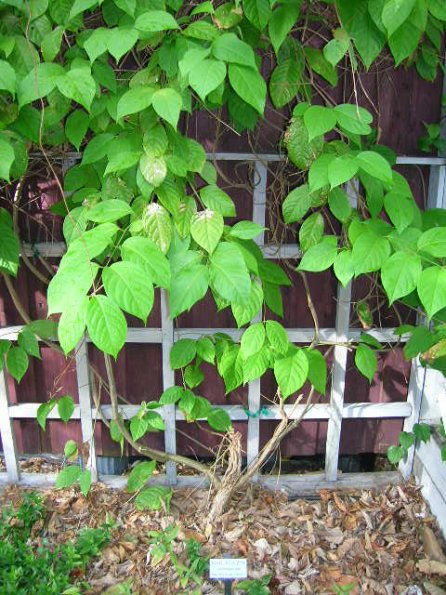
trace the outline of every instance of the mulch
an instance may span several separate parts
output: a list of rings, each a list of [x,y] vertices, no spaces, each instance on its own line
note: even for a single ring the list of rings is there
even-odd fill
[[[289,500],[285,493],[267,491],[253,487],[226,512],[214,527],[206,526],[203,521],[209,502],[209,492],[205,490],[176,490],[169,511],[139,511],[134,505],[134,496],[96,483],[86,499],[77,488],[58,491],[48,490],[43,492],[48,513],[44,529],[46,537],[55,543],[73,540],[81,527],[96,527],[111,519],[115,524],[111,541],[89,567],[85,578],[92,587],[87,593],[114,593],[119,583],[131,582],[134,594],[204,593],[213,594],[222,593],[222,585],[207,579],[195,592],[192,585],[185,590],[180,587],[173,565],[168,557],[158,561],[152,557],[149,531],[162,531],[174,523],[180,529],[173,546],[180,561],[187,563],[184,544],[188,538],[193,538],[202,544],[202,554],[209,557],[247,557],[249,578],[259,578],[271,573],[271,593],[290,595],[336,593],[399,595],[446,594],[446,559],[440,534],[418,487],[413,485],[391,486],[378,492],[367,490],[342,492],[322,490],[317,498]],[[20,501],[22,491],[18,486],[5,489],[0,503]]]

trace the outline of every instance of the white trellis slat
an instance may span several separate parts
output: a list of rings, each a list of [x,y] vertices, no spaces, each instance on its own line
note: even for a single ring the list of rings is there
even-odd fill
[[[88,459],[85,467],[90,470],[93,483],[97,480],[98,476],[97,467],[96,450],[94,436],[94,422],[93,418],[91,386],[89,368],[88,347],[85,337],[78,346],[75,357],[79,403],[79,407],[82,437],[83,443],[88,446]]]
[[[165,290],[161,290],[161,313],[162,335],[162,369],[163,391],[175,384],[174,372],[171,368],[170,363],[170,351],[174,342],[174,332],[173,322],[169,315],[169,310],[167,294]],[[165,430],[164,435],[165,449],[168,454],[176,454],[176,404],[163,406],[163,414],[165,421]],[[173,485],[177,483],[177,473],[176,464],[172,461],[166,462],[166,473],[170,484]]]
[[[260,409],[261,395],[260,378],[250,382],[248,386],[248,408],[251,414],[248,420],[247,437],[247,464],[251,464],[259,453],[260,437],[260,415],[257,414]],[[255,161],[254,169],[253,213],[253,221],[262,227],[265,227],[266,219],[267,182],[268,170],[266,165],[260,161]],[[262,233],[255,240],[258,245],[264,245],[264,233]],[[261,320],[260,314],[255,321]],[[252,479],[257,480],[257,474]]]
[[[177,341],[182,338],[186,338],[197,339],[204,335],[212,335],[218,332],[224,333],[231,337],[234,341],[239,341],[243,330],[232,328],[196,328],[180,328],[174,329],[174,340]],[[126,343],[158,344],[162,343],[162,329],[152,328],[128,328]],[[286,329],[290,341],[294,343],[310,343],[314,335],[314,329],[295,328]],[[405,341],[405,336],[401,337],[395,334],[394,329],[390,328],[372,330],[368,332],[379,341],[385,343],[395,343]],[[0,338],[16,341],[19,333],[23,328],[23,326],[13,326],[0,329]],[[332,343],[336,341],[336,328],[321,328],[318,335],[321,343]],[[348,337],[350,341],[356,341],[359,337],[362,331],[359,329],[349,329]]]
[[[332,383],[330,399],[330,418],[328,423],[325,460],[325,473],[327,481],[333,481],[337,480],[340,442],[343,413],[348,349],[345,345],[348,340],[348,336],[350,317],[351,287],[351,282],[345,288],[338,284],[338,292],[336,314],[336,341],[340,344],[334,346],[334,358],[332,372]]]
[[[412,414],[412,407],[408,402],[366,403],[344,403],[342,410],[342,419],[382,419],[407,417]],[[9,417],[13,419],[24,419],[35,418],[40,403],[23,403],[15,405],[10,405],[8,409]],[[303,419],[308,420],[330,420],[331,408],[329,403],[317,403],[305,413]],[[226,411],[233,421],[247,421],[248,416],[243,405],[220,405],[219,407]],[[305,405],[284,405],[284,411],[290,419],[298,419],[304,413]],[[281,420],[279,407],[275,405],[267,405],[264,420]],[[121,405],[120,410],[125,419],[130,419],[139,411],[139,405]],[[101,415],[108,419],[112,419],[112,410],[110,405],[101,405]],[[75,406],[71,420],[81,420],[80,406]],[[177,408],[175,412],[175,419],[179,421],[185,421],[184,413]],[[48,415],[48,419],[61,419],[57,409],[53,409]],[[168,418],[165,408],[160,410],[160,414],[167,422]],[[94,407],[92,413],[93,419],[97,418],[99,413]]]
[[[14,483],[20,481],[20,469],[16,450],[15,437],[12,420],[9,415],[9,392],[4,367],[0,372],[0,432],[5,460],[8,481]]]
[[[407,402],[408,401],[412,407],[412,414],[404,420],[403,431],[411,432],[414,424],[419,421],[427,370],[421,366],[419,358],[412,360]],[[430,208],[444,208],[446,200],[446,165],[437,166],[432,164],[431,168],[427,207]],[[399,467],[401,473],[406,480],[412,475],[415,455],[415,449],[411,447],[405,459],[400,462]]]
[[[338,465],[342,425],[348,351],[346,344],[349,340],[352,282],[345,287],[338,283],[338,290],[336,310],[336,344],[334,350],[334,359],[332,373],[332,382],[330,400],[330,418],[328,423],[325,459],[325,473],[327,481],[336,481],[338,474]],[[346,187],[350,202],[356,208],[357,198],[357,182],[349,182]]]

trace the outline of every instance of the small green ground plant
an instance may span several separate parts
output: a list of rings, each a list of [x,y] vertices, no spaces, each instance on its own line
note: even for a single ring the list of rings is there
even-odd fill
[[[9,506],[4,508],[0,520],[0,592],[5,595],[75,595],[81,592],[81,588],[87,586],[83,580],[86,567],[93,557],[97,556],[103,547],[111,538],[110,525],[105,525],[100,528],[87,528],[81,529],[74,543],[55,545],[48,542],[42,529],[46,511],[42,498],[34,493],[25,493],[22,501],[18,507]]]
[[[272,576],[271,575],[267,575],[260,579],[248,579],[241,581],[237,584],[237,589],[241,590],[249,595],[269,595],[271,591],[270,592],[269,584],[271,580]]]
[[[184,555],[180,558],[179,554],[175,551],[175,541],[178,537],[179,527],[175,525],[170,525],[163,531],[149,531],[151,547],[149,551],[150,556],[149,560],[151,565],[155,566],[167,557],[173,565],[178,576],[179,584],[181,588],[194,595],[198,595],[202,592],[201,587],[204,581],[205,574],[208,569],[208,564],[209,558],[203,555],[201,551],[201,543],[194,539],[187,539],[185,544]]]

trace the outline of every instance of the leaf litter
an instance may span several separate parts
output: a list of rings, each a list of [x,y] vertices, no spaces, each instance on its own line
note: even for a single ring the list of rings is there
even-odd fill
[[[289,595],[317,593],[338,593],[395,595],[446,594],[446,560],[443,541],[418,486],[390,486],[383,490],[354,490],[346,492],[321,490],[317,498],[290,500],[283,491],[271,492],[252,486],[219,520],[214,527],[203,527],[204,512],[209,504],[209,491],[194,489],[175,490],[169,511],[139,511],[134,504],[134,495],[97,483],[86,498],[75,488],[57,491],[43,490],[48,513],[45,526],[45,537],[55,544],[72,540],[81,527],[97,527],[111,519],[114,523],[111,541],[87,569],[85,579],[91,587],[87,592],[91,594],[104,593],[111,595],[129,592],[119,588],[131,584],[133,594],[162,595],[172,593],[222,593],[222,585],[205,577],[202,585],[195,592],[193,583],[184,589],[168,554],[160,560],[151,559],[151,538],[148,531],[163,532],[172,525],[180,527],[172,549],[180,561],[187,565],[186,543],[190,538],[201,544],[201,554],[206,557],[247,557],[249,578],[254,579],[271,574],[270,593]],[[0,500],[0,504],[20,501],[24,489],[15,486],[6,488]]]

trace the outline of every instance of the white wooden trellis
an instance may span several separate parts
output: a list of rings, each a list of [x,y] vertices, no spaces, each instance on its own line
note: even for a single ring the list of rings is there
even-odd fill
[[[328,420],[328,429],[325,473],[306,475],[288,475],[278,478],[260,475],[255,479],[263,485],[270,487],[282,487],[292,493],[304,495],[325,487],[373,487],[399,481],[401,477],[398,472],[338,474],[339,445],[342,419],[374,419],[405,418],[405,427],[411,427],[418,419],[424,379],[419,374],[419,366],[413,365],[407,402],[375,403],[344,403],[347,348],[339,344],[334,351],[333,386],[329,403],[315,404],[304,416],[304,420]],[[0,429],[7,471],[0,474],[0,483],[15,482],[35,486],[54,483],[55,474],[20,473],[12,421],[16,419],[36,419],[38,403],[9,404],[5,372],[0,374]],[[242,330],[213,328],[175,329],[169,315],[165,291],[161,295],[161,328],[129,328],[126,342],[162,344],[163,384],[164,390],[174,384],[174,375],[169,366],[169,351],[174,342],[183,337],[195,338],[221,330],[238,341]],[[79,405],[75,407],[72,418],[81,420],[83,440],[91,445],[89,465],[96,478],[96,459],[92,429],[99,412],[92,406],[89,381],[87,344],[85,340],[78,349],[76,360],[79,391]],[[265,227],[266,217],[267,163],[282,161],[284,156],[272,154],[214,153],[207,156],[209,160],[243,162],[254,162],[253,220]],[[350,310],[350,288],[339,287],[336,314],[336,328],[320,328],[319,337],[321,341],[343,343],[358,340],[361,330],[349,328]],[[403,165],[429,166],[431,170],[428,206],[443,206],[446,188],[446,159],[425,157],[399,157],[397,163]],[[259,451],[260,417],[248,416],[241,405],[225,405],[225,409],[233,421],[248,421],[247,457],[250,462]],[[166,421],[165,448],[170,453],[176,453],[176,421],[184,420],[184,414],[173,405],[162,407],[161,413]],[[166,475],[157,476],[155,482],[181,486],[206,485],[205,478],[194,476],[177,476],[175,464],[169,463],[166,467]],[[300,258],[299,245],[264,245],[262,237],[258,242],[265,256],[272,259]],[[25,246],[25,251],[30,254],[36,249],[43,255],[57,257],[64,253],[64,243],[41,243],[33,246]],[[289,340],[296,343],[310,343],[313,336],[314,329],[287,328]],[[248,397],[249,412],[256,413],[260,408],[260,380],[249,384]],[[398,341],[391,328],[371,331],[379,341],[392,343]],[[16,340],[22,326],[0,328],[0,338]],[[100,476],[101,481],[117,487],[123,486],[126,480],[122,477]],[[280,420],[277,406],[267,406],[266,420]],[[138,409],[138,405],[121,406],[122,414],[129,419]],[[404,477],[411,473],[413,462],[411,457],[401,469]],[[295,407],[290,419],[297,418],[302,414],[304,405]],[[111,406],[101,406],[101,413],[111,420]],[[55,409],[49,413],[48,419],[60,419]],[[285,405],[285,411],[291,413],[293,405]],[[74,159],[80,155],[72,154]]]

